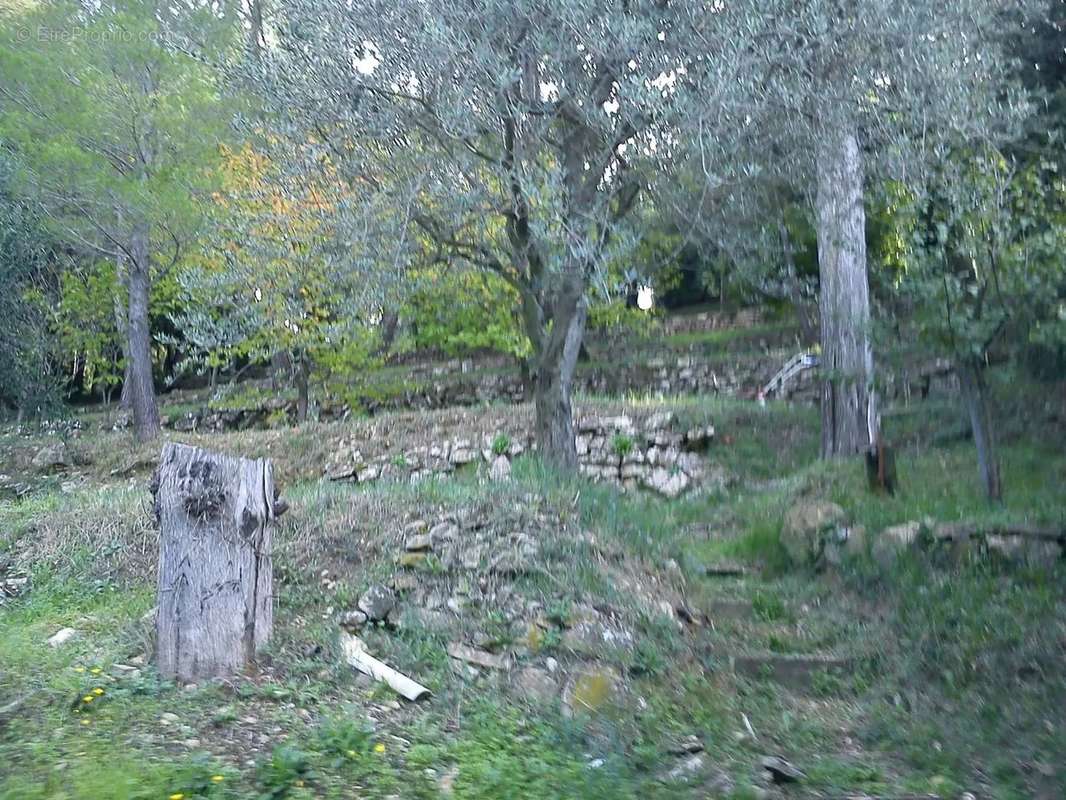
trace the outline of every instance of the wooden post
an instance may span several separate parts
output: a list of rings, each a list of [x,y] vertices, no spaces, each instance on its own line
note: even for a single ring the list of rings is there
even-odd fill
[[[160,529],[156,658],[160,675],[188,681],[237,673],[253,661],[256,653],[270,637],[273,619],[272,539],[274,519],[286,508],[276,497],[270,461],[236,458],[177,443],[166,443],[152,487],[155,498],[154,510]]]

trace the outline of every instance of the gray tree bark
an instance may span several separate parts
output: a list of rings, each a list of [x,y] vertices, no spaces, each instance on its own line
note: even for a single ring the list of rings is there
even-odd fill
[[[148,246],[148,233],[143,225],[137,225],[131,237],[131,261],[127,275],[128,292],[127,337],[128,372],[126,382],[129,388],[129,400],[133,418],[134,438],[142,442],[155,438],[161,429],[153,382],[151,347],[151,336],[148,317],[150,285],[150,260]]]
[[[577,280],[565,280],[552,306],[550,330],[538,333],[542,344],[535,356],[534,397],[536,424],[536,441],[539,453],[547,460],[567,471],[576,470],[578,464],[571,403],[572,382],[584,334],[587,312],[583,285]]]
[[[822,425],[822,454],[824,458],[849,456],[874,445],[877,439],[878,418],[873,383],[873,357],[870,339],[870,311],[863,199],[863,168],[856,130],[853,125],[844,125],[826,130],[817,160],[817,233],[820,276],[821,365],[824,375],[821,405]]]
[[[977,454],[979,471],[987,498],[995,504],[1002,501],[1002,487],[995,442],[994,430],[983,366],[980,362],[971,362],[960,365],[957,371],[960,381],[960,386],[970,419]]]
[[[274,520],[285,508],[283,501],[276,500],[270,460],[239,459],[176,443],[165,444],[154,482],[155,512],[160,528],[156,662],[161,675],[186,681],[233,674],[253,663],[256,653],[271,636],[273,617],[272,541]]]
[[[295,381],[297,389],[297,422],[302,423],[306,421],[308,416],[309,398],[310,366],[306,355],[301,354],[297,359],[295,374]]]

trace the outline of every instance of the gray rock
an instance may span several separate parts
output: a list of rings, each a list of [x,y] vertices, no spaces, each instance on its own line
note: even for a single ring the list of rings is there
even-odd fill
[[[494,459],[491,465],[489,474],[492,481],[505,481],[510,477],[511,471],[511,466],[510,461],[507,456],[501,454]]]
[[[381,467],[376,464],[372,464],[366,466],[361,469],[356,470],[356,480],[360,483],[371,482],[379,478],[381,474]]]
[[[704,746],[700,739],[693,734],[684,737],[668,749],[668,752],[673,755],[682,755],[698,753],[704,751]]]
[[[36,452],[31,461],[33,468],[39,472],[44,472],[65,469],[70,463],[65,444],[61,441],[46,446]]]
[[[500,670],[506,670],[511,660],[505,655],[495,654],[456,642],[447,645],[447,652],[453,659],[485,668]]]
[[[141,676],[142,672],[138,667],[120,663],[116,663],[111,666],[110,670],[111,674],[118,678],[133,679]]]
[[[454,540],[458,533],[458,526],[453,522],[445,520],[434,525],[430,530],[429,535],[434,542],[445,542]]]
[[[921,523],[917,521],[913,521],[899,525],[892,526],[881,531],[873,542],[871,549],[871,554],[876,562],[886,568],[894,564],[898,557],[917,542],[923,529]]]
[[[396,604],[395,596],[389,588],[381,585],[373,585],[358,600],[358,609],[365,614],[368,620],[376,622],[385,620],[394,609]]]
[[[652,414],[645,420],[644,425],[645,430],[650,431],[659,431],[671,427],[675,418],[674,412],[670,411],[660,411]]]
[[[79,634],[78,630],[69,627],[61,629],[47,640],[47,644],[51,647],[58,648]]]
[[[1062,559],[1063,555],[1063,547],[1055,541],[1017,536],[989,535],[985,539],[985,544],[989,552],[994,553],[1014,563],[1035,566],[1050,566]]]
[[[666,779],[671,782],[688,782],[693,780],[703,772],[705,765],[705,758],[699,753],[689,756],[683,759],[666,774]]]
[[[342,615],[339,621],[340,626],[351,632],[356,632],[368,622],[368,616],[363,610],[352,610]]]
[[[577,673],[565,689],[562,696],[564,713],[572,716],[575,712],[588,713],[597,712],[616,699],[622,688],[621,676],[613,667],[599,665],[593,665]]]
[[[829,564],[836,566],[843,564],[846,558],[862,556],[867,552],[867,538],[865,526],[860,525],[850,527],[841,526],[827,536],[825,543],[824,557]]]
[[[761,759],[761,766],[770,776],[774,783],[780,784],[797,782],[806,777],[805,774],[783,758],[776,756],[766,756]]]
[[[452,464],[456,466],[464,465],[472,462],[477,459],[479,454],[477,449],[468,440],[460,440],[455,442],[451,448],[449,459]]]
[[[663,467],[657,467],[648,474],[644,475],[641,480],[642,485],[668,498],[677,498],[690,486],[691,480],[687,474],[679,470],[674,470]]]
[[[433,539],[431,534],[427,533],[413,534],[408,536],[405,542],[405,550],[409,552],[415,552],[431,550],[433,546]]]
[[[834,503],[818,499],[800,499],[785,513],[780,536],[781,542],[795,564],[812,564],[821,557],[827,538],[839,527],[846,524],[847,514],[842,508]]]
[[[582,621],[565,631],[562,638],[562,644],[576,653],[589,656],[598,656],[614,652],[631,650],[634,644],[633,634],[623,629],[611,627],[596,621]]]
[[[516,689],[527,699],[537,703],[548,703],[558,694],[558,687],[548,671],[535,667],[529,666],[520,670],[515,678]]]

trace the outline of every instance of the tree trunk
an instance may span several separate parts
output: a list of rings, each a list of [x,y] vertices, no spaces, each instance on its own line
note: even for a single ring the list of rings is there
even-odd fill
[[[131,375],[131,362],[129,354],[128,325],[128,315],[127,310],[129,294],[128,280],[123,259],[121,255],[116,258],[116,281],[117,285],[113,300],[113,312],[116,330],[121,338],[121,346],[124,365],[124,377],[120,395],[120,408],[124,411],[129,411],[131,407],[132,380]]]
[[[390,350],[395,340],[398,328],[399,316],[395,310],[383,313],[380,325],[380,341],[379,354],[387,354]]]
[[[307,421],[309,401],[309,365],[306,357],[301,355],[297,360],[295,375],[295,380],[298,394],[297,399],[297,422],[302,423]]]
[[[188,681],[233,674],[247,666],[271,634],[273,618],[272,542],[273,521],[284,507],[275,497],[271,461],[229,457],[182,444],[168,443],[164,447],[153,485],[155,514],[160,528],[156,661],[161,676]]]
[[[961,389],[970,419],[977,455],[980,475],[988,499],[995,504],[1002,501],[1002,488],[998,461],[996,453],[994,430],[984,375],[984,366],[979,362],[971,362],[959,365],[958,372]]]
[[[789,230],[782,214],[782,218],[778,224],[780,238],[786,270],[786,289],[789,299],[792,304],[800,325],[802,342],[808,347],[819,341],[818,327],[810,303],[802,296],[799,278],[795,262],[794,248]]]
[[[534,397],[534,386],[535,380],[531,364],[530,358],[526,357],[517,358],[517,364],[519,372],[522,389],[522,399],[525,403]]]
[[[824,379],[822,398],[822,456],[828,458],[853,455],[873,445],[877,439],[878,419],[873,384],[873,358],[870,340],[870,308],[866,254],[862,162],[855,127],[846,125],[825,133],[817,165],[817,231],[820,277],[821,363]]]
[[[129,397],[133,418],[134,436],[141,442],[155,438],[160,433],[160,423],[153,383],[151,348],[151,337],[148,318],[150,283],[150,269],[147,232],[143,226],[137,225],[131,238],[132,261],[127,276],[128,288],[127,343],[129,372],[125,384],[129,386]]]
[[[541,336],[546,342],[537,354],[534,391],[536,418],[536,443],[541,456],[563,470],[574,471],[578,465],[571,404],[572,382],[583,337],[587,313],[587,308],[581,286],[569,280],[561,289],[554,304],[551,330]]]

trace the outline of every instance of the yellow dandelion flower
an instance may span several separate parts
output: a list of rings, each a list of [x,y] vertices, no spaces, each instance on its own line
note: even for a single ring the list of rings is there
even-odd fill
[[[178,792],[179,793],[174,793],[169,796],[168,800],[184,800],[184,793]]]
[[[80,720],[80,721],[82,725],[86,726],[91,724],[91,720],[88,718],[84,718]]]
[[[374,747],[374,752],[380,754],[386,752],[386,747],[384,743],[378,742]]]
[[[83,703],[91,703],[94,699],[93,695],[87,695],[82,698]]]
[[[82,666],[74,666],[73,670],[78,673],[83,673],[86,669]]]
[[[220,783],[224,780],[224,776],[220,774],[215,775],[211,776],[211,781],[215,783]]]
[[[94,667],[90,669],[90,673],[94,675],[98,675],[101,674],[102,670],[100,667]]]
[[[356,751],[352,750],[347,750],[347,756],[351,758],[355,758],[357,755]]]
[[[97,687],[92,690],[93,694],[97,696],[102,696],[105,692],[104,688],[98,687]]]

